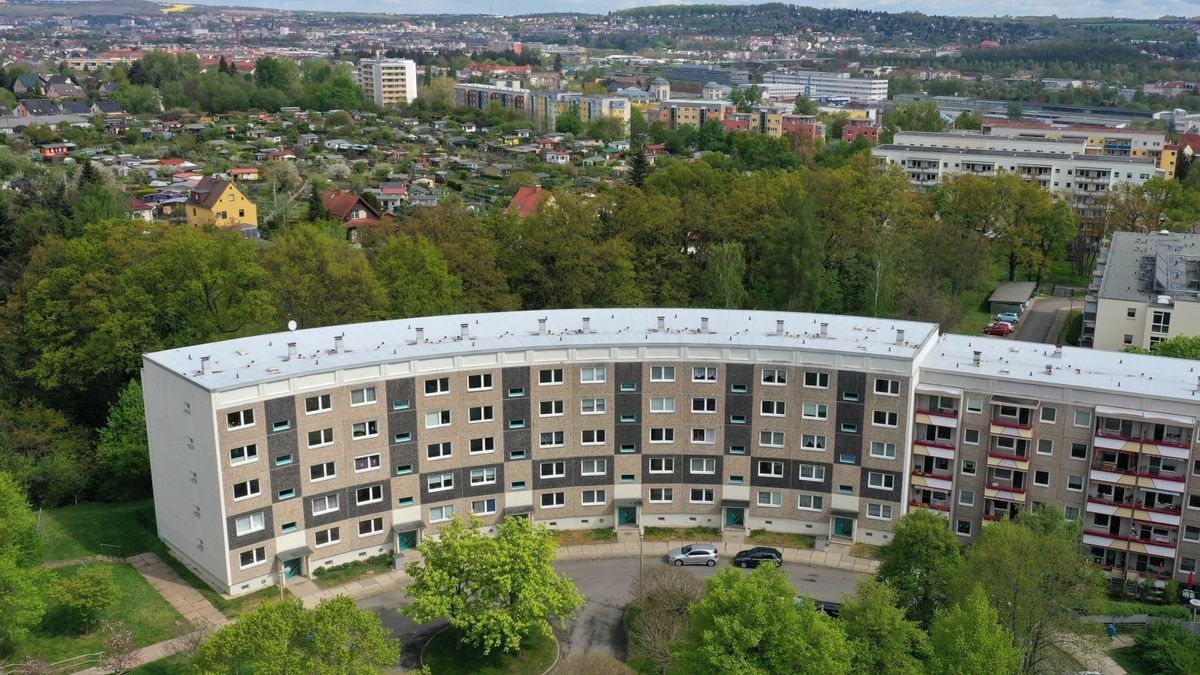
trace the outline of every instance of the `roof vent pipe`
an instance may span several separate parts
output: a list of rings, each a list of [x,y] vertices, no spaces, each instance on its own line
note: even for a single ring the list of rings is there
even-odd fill
[[[297,358],[298,351],[296,342],[287,342],[288,350],[288,361],[293,360]]]
[[[415,330],[415,338],[417,343],[419,344],[424,342],[424,331],[423,327],[416,327]]]
[[[666,328],[665,321],[665,316],[657,316],[657,330],[660,332],[665,332]]]
[[[709,317],[701,317],[701,325],[700,329],[701,333],[707,334],[709,331]]]
[[[905,344],[905,329],[897,329],[896,334],[896,344],[901,345]]]
[[[460,338],[463,340],[469,340],[469,323],[460,323]]]
[[[981,363],[981,358],[982,352],[977,350],[973,352],[973,366],[979,367]]]
[[[820,334],[819,332],[820,337],[824,338],[828,338],[828,330],[829,324],[826,322],[821,322],[820,325]]]
[[[582,332],[586,334],[590,333],[590,317],[582,317]]]
[[[538,321],[538,335],[547,335],[547,318],[539,318]]]
[[[1046,364],[1045,369],[1045,374],[1048,375],[1052,375],[1053,373],[1053,368],[1052,364]]]
[[[784,335],[784,328],[785,324],[784,320],[780,319],[776,320],[776,324],[775,335]]]
[[[209,374],[210,370],[210,356],[202,356],[200,359],[201,370],[201,374],[205,375]]]
[[[339,335],[334,337],[335,347],[335,352],[339,354],[344,352],[344,335]]]

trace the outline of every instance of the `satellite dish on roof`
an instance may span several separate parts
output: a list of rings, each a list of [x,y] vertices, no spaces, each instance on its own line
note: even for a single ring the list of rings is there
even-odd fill
[[[297,322],[294,320],[289,320],[287,326],[290,332],[296,330],[297,326]]]

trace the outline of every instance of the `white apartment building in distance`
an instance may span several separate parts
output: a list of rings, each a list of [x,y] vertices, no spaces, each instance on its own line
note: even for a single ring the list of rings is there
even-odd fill
[[[1081,345],[1104,350],[1118,351],[1131,346],[1146,348],[1171,337],[1200,335],[1200,235],[1162,231],[1146,233],[1116,232],[1099,255],[1084,308],[1084,320]]]
[[[1200,554],[1200,455],[1194,447],[1200,386],[1192,364],[1166,358],[1021,343],[986,337],[939,334],[936,325],[874,318],[754,311],[675,309],[587,309],[413,318],[267,334],[146,354],[142,370],[158,533],[177,557],[220,592],[239,595],[332,565],[376,555],[398,556],[457,516],[479,516],[488,528],[504,517],[530,517],[555,529],[613,528],[625,539],[646,525],[759,529],[810,534],[844,542],[887,543],[896,521],[912,507],[939,512],[964,543],[974,540],[987,523],[1043,503],[1083,521],[1088,550],[1118,584],[1188,578]]]
[[[852,78],[849,73],[810,71],[771,71],[764,74],[763,85],[790,85],[797,88],[777,91],[781,96],[785,90],[794,96],[801,94],[812,100],[847,98],[852,101],[875,103],[886,101],[888,93],[888,81],[883,79]],[[775,92],[775,88],[768,86],[769,90]]]
[[[369,98],[378,106],[387,107],[410,104],[417,96],[418,81],[415,61],[407,59],[380,59],[361,59],[355,69],[356,80]]]
[[[1139,185],[1162,174],[1153,158],[1145,157],[1087,154],[1087,139],[1073,139],[988,135],[969,132],[936,133],[930,132],[901,132],[894,135],[893,143],[878,145],[871,151],[878,160],[901,167],[915,186],[934,186],[946,176],[968,173],[991,177],[1002,171],[1017,174],[1063,196],[1082,218],[1098,218],[1102,216],[1099,203],[1105,192],[1118,183],[1131,182]]]

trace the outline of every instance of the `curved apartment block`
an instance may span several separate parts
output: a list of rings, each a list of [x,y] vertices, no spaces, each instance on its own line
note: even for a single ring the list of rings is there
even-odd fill
[[[662,309],[590,309],[426,317],[275,333],[146,354],[143,375],[159,536],[181,559],[218,590],[235,596],[328,565],[409,549],[454,517],[529,517],[558,529],[615,527],[620,535],[646,525],[768,529],[880,544],[888,541],[894,522],[910,508],[933,508],[967,541],[987,522],[1043,502],[1083,521],[1092,556],[1118,580],[1187,578],[1200,554],[1200,465],[1192,461],[1200,381],[1192,362],[939,333],[933,324],[844,316],[726,310]]]

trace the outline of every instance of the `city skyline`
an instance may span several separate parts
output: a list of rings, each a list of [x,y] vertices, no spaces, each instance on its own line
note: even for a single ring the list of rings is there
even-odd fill
[[[253,7],[305,11],[383,13],[400,15],[435,14],[478,14],[515,15],[546,13],[585,13],[596,14],[638,7],[678,4],[708,4],[700,1],[679,0],[657,2],[642,0],[524,0],[517,2],[498,2],[492,0],[350,0],[335,2],[328,0],[194,0],[196,5]],[[1007,1],[994,6],[1005,11],[984,15],[978,13],[978,4],[956,0],[935,0],[931,2],[917,2],[913,0],[814,0],[802,5],[830,9],[858,9],[885,12],[920,12],[928,15],[993,17],[1012,16],[1016,17],[1049,16],[1084,18],[1089,17],[1108,17],[1146,19],[1167,16],[1192,16],[1196,14],[1195,6],[1183,0],[1120,2],[1113,0],[1092,0],[1055,7],[1055,14],[1046,14],[1046,4],[1032,0]],[[722,2],[731,5],[761,4],[757,2]]]

